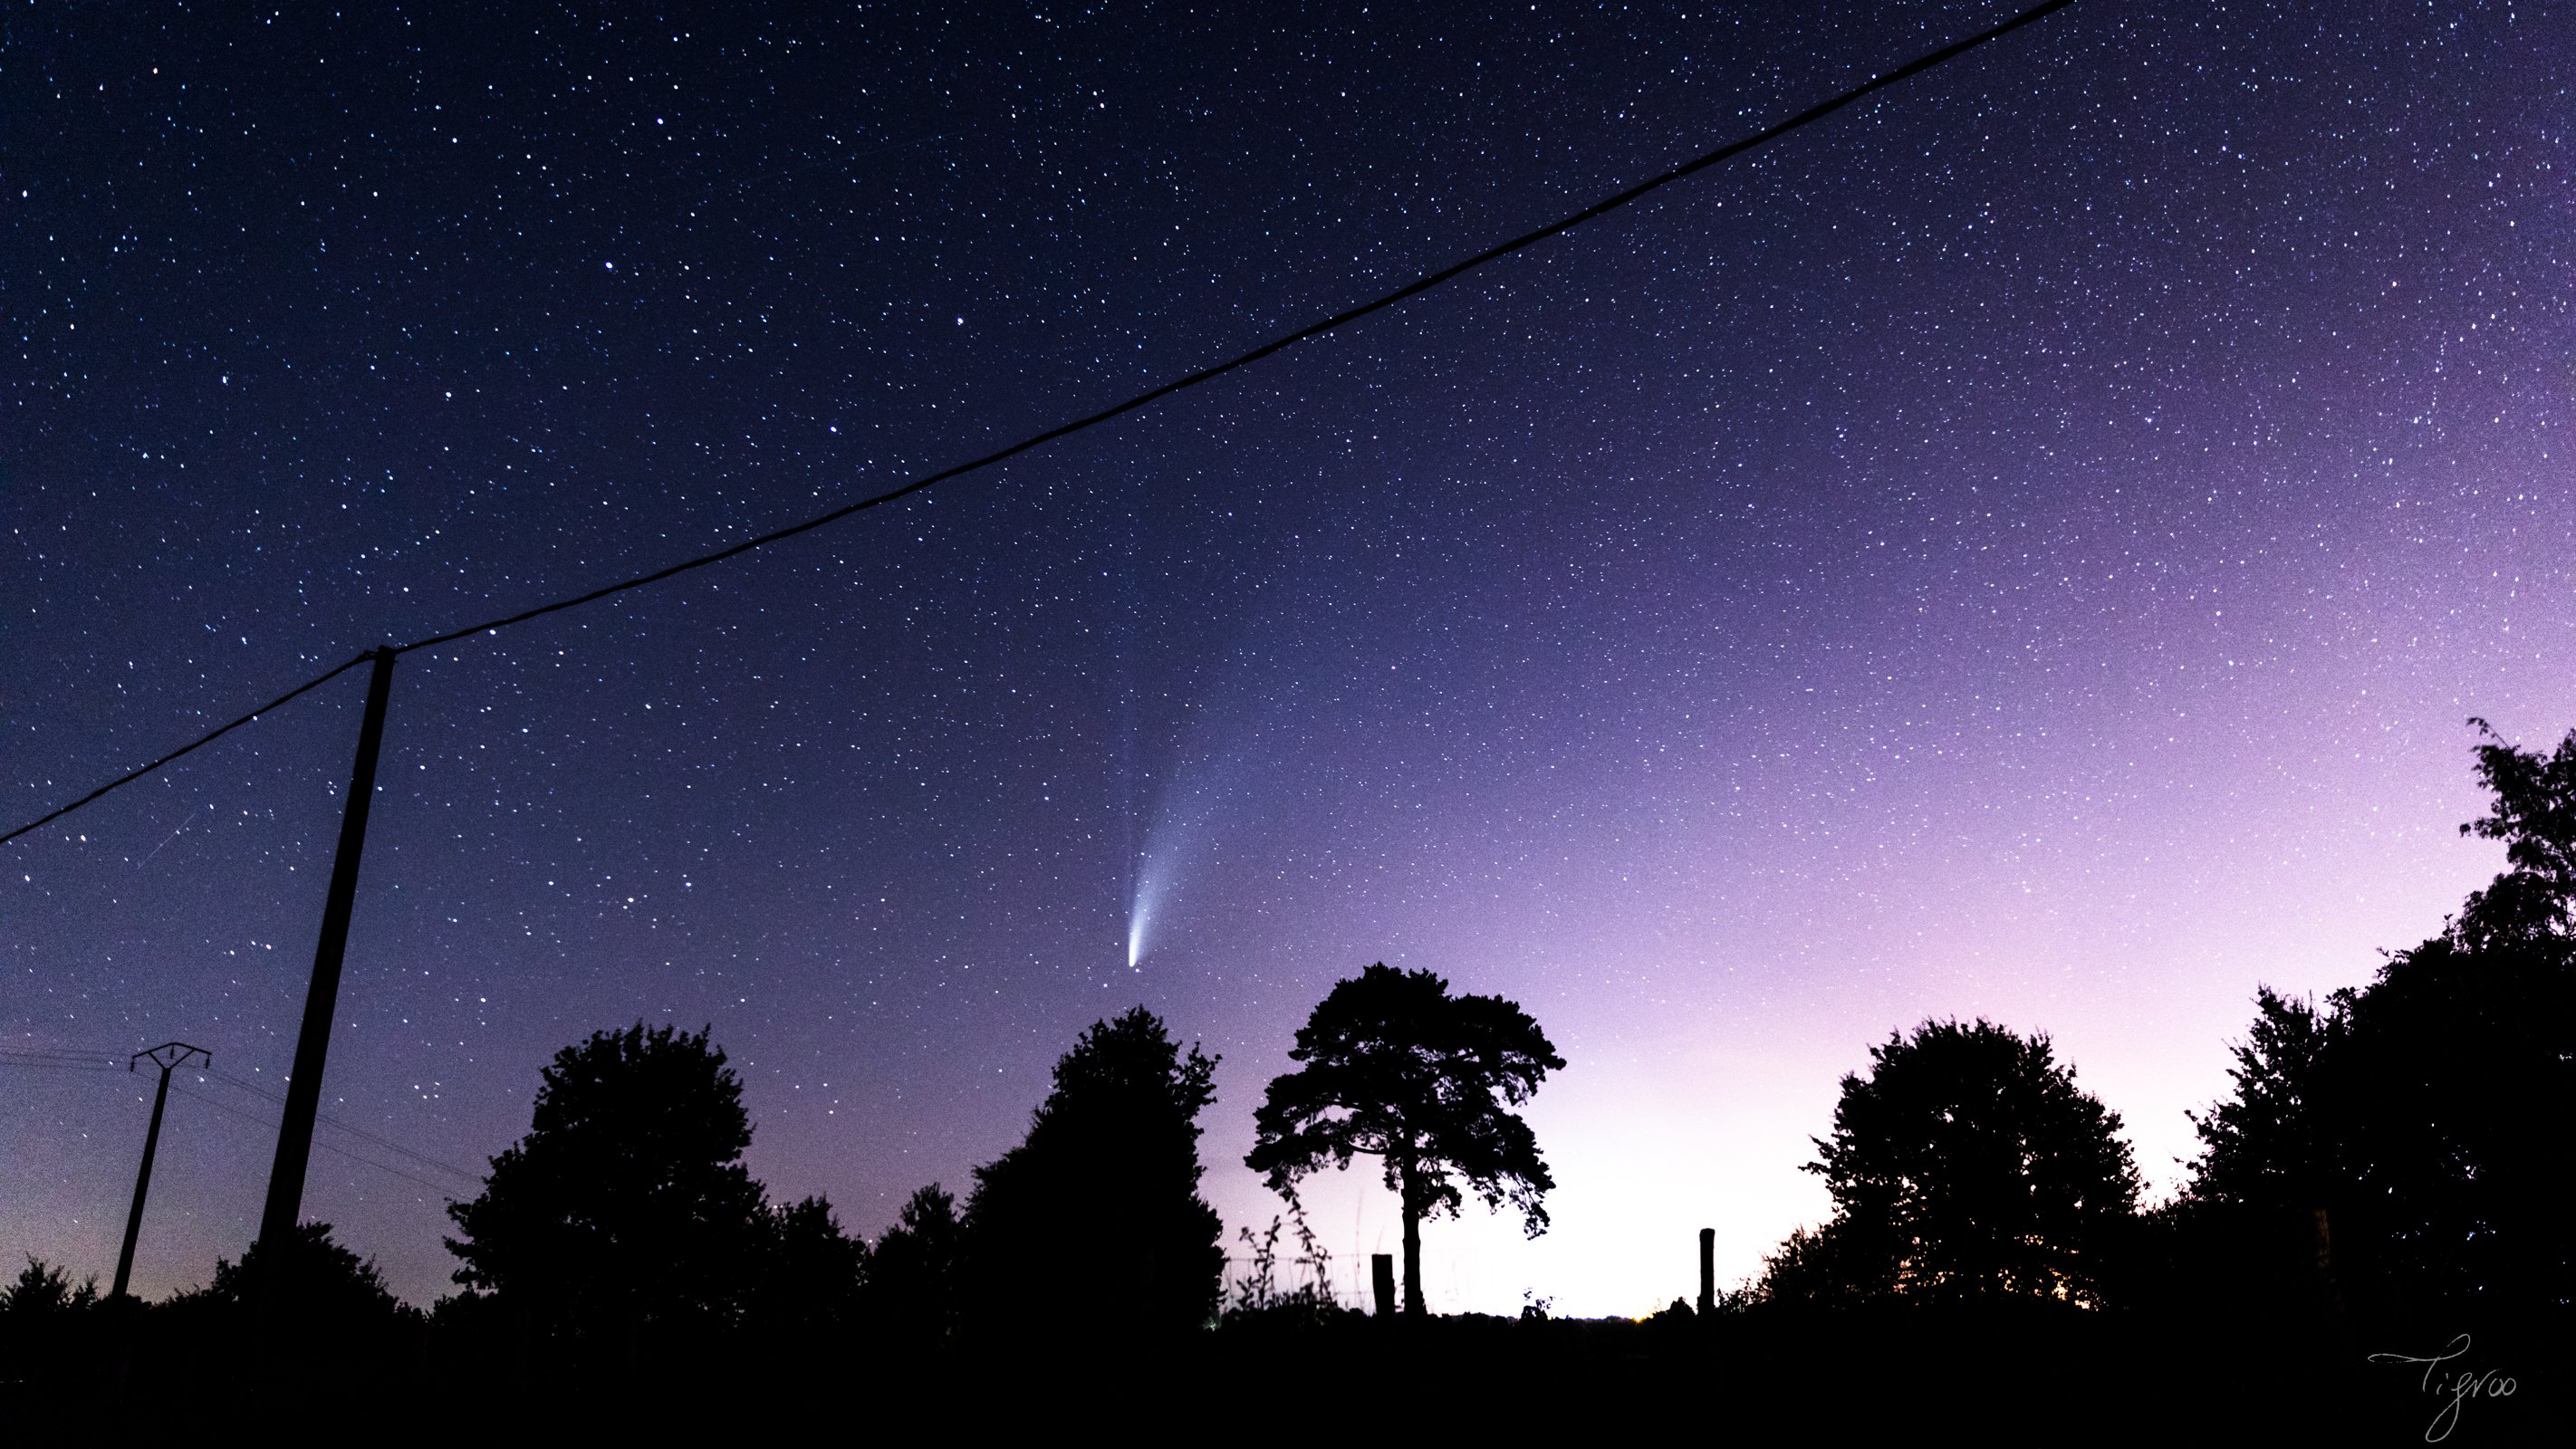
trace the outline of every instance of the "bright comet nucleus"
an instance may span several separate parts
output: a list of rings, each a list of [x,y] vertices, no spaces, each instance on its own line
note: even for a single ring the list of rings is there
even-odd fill
[[[1127,961],[1131,970],[1138,969],[1147,947],[1148,937],[1156,911],[1156,899],[1159,893],[1155,879],[1150,874],[1139,879],[1128,909]]]

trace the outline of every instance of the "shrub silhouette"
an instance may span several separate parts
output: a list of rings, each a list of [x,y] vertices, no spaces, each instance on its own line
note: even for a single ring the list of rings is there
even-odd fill
[[[335,1241],[330,1223],[304,1222],[280,1245],[261,1239],[250,1244],[237,1264],[219,1257],[208,1293],[224,1303],[259,1308],[274,1304],[291,1316],[328,1327],[357,1328],[397,1318],[407,1311],[386,1285],[375,1264]]]
[[[1221,1326],[1239,1331],[1256,1328],[1266,1331],[1320,1329],[1357,1314],[1340,1306],[1330,1284],[1330,1254],[1304,1216],[1303,1208],[1292,1205],[1288,1219],[1276,1216],[1259,1235],[1246,1226],[1237,1232],[1246,1252],[1247,1270],[1232,1286],[1220,1316]],[[1284,1228],[1292,1229],[1297,1251],[1292,1261],[1299,1281],[1284,1284],[1280,1270],[1280,1239]]]
[[[395,1298],[374,1263],[336,1241],[330,1223],[303,1222],[284,1241],[255,1240],[237,1260],[218,1258],[211,1282],[154,1305],[126,1326],[162,1357],[161,1371],[199,1384],[237,1382],[242,1375],[272,1372],[276,1362],[291,1361],[344,1383],[399,1371],[418,1343],[426,1317]]]

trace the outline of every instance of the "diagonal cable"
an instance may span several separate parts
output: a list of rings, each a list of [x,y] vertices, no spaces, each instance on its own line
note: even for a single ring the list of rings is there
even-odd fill
[[[1277,337],[1254,348],[982,456],[914,479],[890,490],[706,554],[572,596],[398,646],[398,653],[430,649],[592,603],[742,555],[915,494],[943,481],[987,469],[1045,445],[1098,426],[1394,306],[1480,268],[1628,206],[1661,189],[1820,121],[1866,98],[2002,38],[2071,5],[2074,0],[2045,0],[1995,25],[1883,73],[1770,126],[1698,156],[1559,219],[1419,277],[1387,293]],[[3,845],[175,760],[367,659],[363,654],[263,707],[0,838]]]
[[[411,1182],[451,1202],[460,1201],[450,1189],[405,1170],[317,1139],[314,1146]],[[238,1107],[174,1081],[171,1088],[174,1093],[191,1098],[215,1110],[261,1127],[274,1130],[279,1125],[264,1115]]]
[[[428,1168],[480,1184],[484,1179],[484,1175],[422,1153],[331,1115],[316,1111],[317,1120],[381,1148],[398,1154]],[[202,1068],[201,1075],[263,1099],[282,1109],[286,1103],[284,1096],[260,1084],[211,1068]]]
[[[2011,33],[2072,4],[2074,0],[2047,0],[1990,28],[1886,72],[1769,127],[1701,155],[1562,218],[1422,276],[1394,290],[1090,414],[1059,425],[982,456],[912,480],[901,486],[707,554],[570,597],[400,646],[400,652],[431,648],[577,607],[723,561],[901,499],[950,479],[985,469],[1050,443],[1108,422],[1391,307],[1487,265],[1629,205],[1658,190],[1823,119],[1867,97]]]
[[[371,658],[365,653],[295,687],[271,701],[130,772],[39,818],[0,837],[0,845],[12,841],[99,799],[119,787],[145,777],[242,726],[248,724]]]

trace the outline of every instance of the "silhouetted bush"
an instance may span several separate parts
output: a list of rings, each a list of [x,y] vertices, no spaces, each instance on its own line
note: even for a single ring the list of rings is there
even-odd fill
[[[238,1260],[218,1258],[211,1282],[130,1313],[119,1326],[113,1354],[117,1367],[131,1360],[140,1374],[197,1392],[265,1382],[284,1371],[303,1381],[325,1380],[355,1389],[414,1373],[425,1344],[426,1317],[391,1294],[374,1262],[336,1242],[329,1223],[304,1222],[283,1242],[253,1241]]]
[[[1260,1235],[1245,1227],[1237,1230],[1246,1251],[1246,1270],[1231,1287],[1219,1319],[1220,1328],[1236,1333],[1303,1332],[1326,1328],[1346,1318],[1365,1316],[1340,1304],[1330,1284],[1330,1255],[1306,1220],[1302,1208],[1293,1206],[1288,1220],[1277,1216]],[[1297,1254],[1289,1260],[1295,1281],[1289,1281],[1281,1274],[1280,1241],[1284,1227],[1293,1231]]]

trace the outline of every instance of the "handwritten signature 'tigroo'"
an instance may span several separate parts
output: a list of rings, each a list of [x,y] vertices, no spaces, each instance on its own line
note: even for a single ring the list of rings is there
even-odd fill
[[[2464,1402],[2477,1397],[2500,1399],[2514,1395],[2517,1381],[2496,1371],[2444,1370],[2442,1366],[2466,1355],[2472,1342],[2469,1333],[2460,1333],[2439,1355],[2421,1356],[2377,1352],[2367,1356],[2371,1363],[2423,1364],[2422,1386],[2427,1393],[2446,1396],[2447,1400],[2429,1424],[2424,1437],[2429,1444],[2444,1441],[2459,1422]]]

